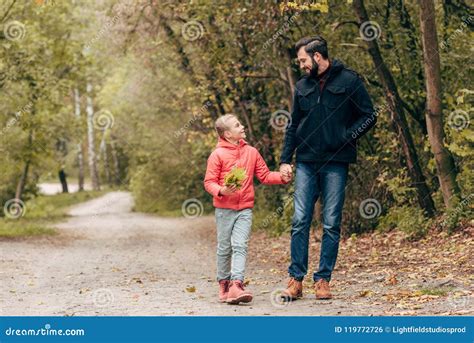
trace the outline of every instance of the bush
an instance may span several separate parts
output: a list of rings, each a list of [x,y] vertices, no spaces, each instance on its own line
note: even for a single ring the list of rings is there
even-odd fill
[[[71,206],[97,197],[105,193],[101,191],[92,191],[88,192],[65,193],[47,196],[41,195],[25,202],[25,207],[24,216],[16,219],[6,218],[0,218],[0,238],[18,238],[30,236],[52,235],[56,234],[56,230],[50,227],[51,223],[67,217],[67,209]]]
[[[256,193],[254,216],[254,222],[253,227],[257,230],[265,230],[274,235],[280,235],[291,230],[291,222],[294,210],[293,196],[289,193],[284,196],[279,206],[275,206],[265,198],[263,190],[259,189]]]
[[[182,216],[181,208],[184,202],[188,199],[197,199],[202,204],[203,214],[209,212],[213,209],[212,204],[212,197],[205,191],[203,182],[205,174],[207,157],[211,152],[207,150],[201,149],[197,151],[175,151],[172,156],[163,154],[160,158],[150,159],[143,164],[135,168],[132,174],[130,186],[135,200],[135,210],[143,212],[152,213],[167,216]],[[189,157],[183,160],[183,156]]]
[[[452,233],[459,225],[462,220],[466,218],[472,218],[472,210],[470,206],[474,198],[474,192],[461,201],[457,198],[456,201],[453,205],[453,207],[447,210],[444,216],[441,224],[443,229],[445,229],[448,233]]]
[[[431,222],[425,216],[420,208],[408,205],[398,206],[400,207],[395,206],[389,209],[388,213],[381,218],[378,226],[379,230],[384,231],[394,229],[398,229],[407,234],[408,238],[413,239],[418,239],[424,236],[427,232],[431,224]]]

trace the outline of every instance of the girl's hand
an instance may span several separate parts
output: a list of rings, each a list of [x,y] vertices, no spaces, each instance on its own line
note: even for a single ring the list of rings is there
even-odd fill
[[[224,186],[219,190],[219,194],[222,195],[231,195],[233,193],[237,190],[237,186],[236,185],[233,185],[229,186]]]
[[[280,165],[280,173],[286,178],[291,180],[292,176],[292,171],[293,167],[292,165],[283,163],[283,164]]]
[[[282,181],[285,183],[289,183],[291,180],[292,178],[290,173],[290,175],[282,173],[280,173]]]

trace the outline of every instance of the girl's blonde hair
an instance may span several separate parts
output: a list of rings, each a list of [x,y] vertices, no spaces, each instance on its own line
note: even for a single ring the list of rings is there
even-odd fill
[[[227,114],[218,118],[215,123],[215,128],[219,137],[224,137],[224,132],[230,129],[230,128],[227,124],[228,120],[232,118],[238,118],[233,114]]]

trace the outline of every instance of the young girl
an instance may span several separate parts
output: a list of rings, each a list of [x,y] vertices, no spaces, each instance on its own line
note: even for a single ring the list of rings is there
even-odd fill
[[[253,298],[252,293],[244,289],[243,285],[248,243],[252,221],[252,210],[254,203],[253,175],[257,177],[262,184],[285,184],[289,182],[288,178],[278,172],[270,172],[262,157],[256,149],[248,145],[245,141],[246,136],[244,127],[234,115],[228,114],[217,119],[215,127],[219,137],[217,147],[211,154],[208,160],[204,184],[206,191],[212,195],[216,218],[217,232],[217,280],[219,284],[219,301],[234,304],[250,302]],[[246,178],[242,182],[240,186],[224,184],[224,177],[235,167],[245,169]]]

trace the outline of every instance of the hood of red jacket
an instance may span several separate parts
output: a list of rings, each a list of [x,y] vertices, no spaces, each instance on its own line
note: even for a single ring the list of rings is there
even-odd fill
[[[239,141],[239,145],[236,145],[229,142],[223,138],[219,137],[218,144],[217,142],[217,147],[223,148],[234,149],[240,148],[246,145],[247,145],[247,143],[244,139],[240,139]]]

